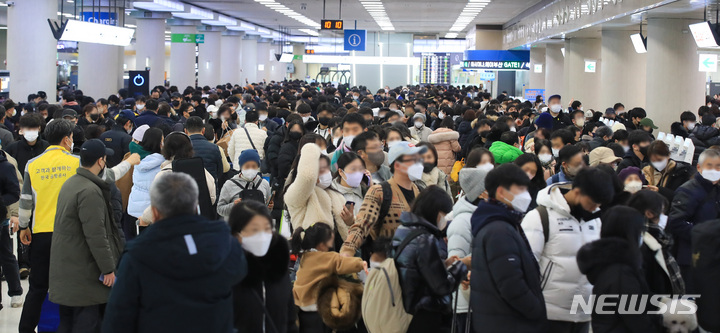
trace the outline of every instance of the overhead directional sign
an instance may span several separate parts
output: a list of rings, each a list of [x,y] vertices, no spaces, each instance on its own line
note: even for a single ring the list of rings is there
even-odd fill
[[[463,67],[467,69],[509,70],[530,70],[530,55],[529,51],[519,50],[521,51],[493,50],[468,50],[464,52],[463,59]]]
[[[585,60],[585,72],[591,73],[595,73],[596,72],[596,68],[597,62],[594,60]]]
[[[183,34],[173,33],[175,34],[171,34],[171,43],[204,43],[204,34]]]
[[[702,72],[717,72],[717,66],[718,58],[717,54],[699,54],[699,71]]]
[[[525,70],[530,70],[529,62],[513,61],[463,61],[463,67],[470,69],[504,69]]]
[[[344,30],[344,51],[365,51],[366,37],[366,30]]]

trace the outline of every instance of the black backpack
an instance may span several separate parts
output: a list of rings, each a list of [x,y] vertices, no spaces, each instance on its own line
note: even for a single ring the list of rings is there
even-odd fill
[[[260,202],[265,204],[265,200],[263,192],[258,189],[262,182],[261,178],[257,183],[251,182],[247,182],[245,186],[242,186],[240,182],[236,179],[231,179],[232,182],[242,189],[238,197],[244,201],[248,200],[252,200]],[[251,183],[253,186],[251,187]]]

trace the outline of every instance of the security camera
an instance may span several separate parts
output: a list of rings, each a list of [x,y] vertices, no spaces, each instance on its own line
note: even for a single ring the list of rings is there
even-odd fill
[[[9,7],[13,6],[14,4],[15,6],[15,1],[6,1],[6,5]]]

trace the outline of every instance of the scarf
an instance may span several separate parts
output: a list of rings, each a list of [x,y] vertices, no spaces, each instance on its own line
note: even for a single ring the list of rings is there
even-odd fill
[[[136,153],[140,155],[141,159],[141,160],[151,154],[151,153],[145,150],[138,144],[132,141],[129,145],[129,149],[130,153]]]
[[[669,253],[669,249],[672,247],[673,243],[672,237],[668,236],[660,226],[654,223],[648,223],[648,227],[647,232],[655,238],[660,243],[662,247],[660,251],[662,251],[665,262],[665,264],[669,274],[669,278],[673,289],[673,294],[681,295],[685,294],[685,285],[681,275],[679,267],[674,257]]]

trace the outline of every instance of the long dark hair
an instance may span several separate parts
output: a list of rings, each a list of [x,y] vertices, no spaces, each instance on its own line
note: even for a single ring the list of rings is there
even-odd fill
[[[181,132],[171,132],[165,139],[164,144],[162,148],[162,154],[166,160],[177,159],[191,158],[194,156],[192,143],[190,139],[185,133]]]
[[[333,230],[327,223],[318,222],[306,229],[300,227],[296,229],[292,236],[291,243],[291,250],[293,254],[298,254],[316,247],[318,245],[329,241],[333,235]]]
[[[514,162],[517,166],[521,167],[527,163],[534,163],[537,169],[536,173],[531,179],[531,184],[535,186],[537,190],[545,188],[547,184],[544,178],[544,170],[542,166],[541,162],[538,157],[534,154],[521,154]]]
[[[268,209],[263,203],[252,200],[246,200],[239,203],[233,207],[230,213],[228,221],[232,234],[239,234],[250,221],[256,216],[261,216],[267,218],[269,222],[273,220]]]
[[[142,142],[140,142],[140,146],[146,151],[152,153],[161,153],[161,145],[163,137],[163,131],[158,128],[149,128],[145,133]]]
[[[434,225],[436,225],[437,221],[438,213],[442,212],[446,214],[452,211],[453,205],[453,201],[446,191],[437,186],[433,185],[423,190],[415,199],[412,204],[411,210],[413,214],[424,219]]]

